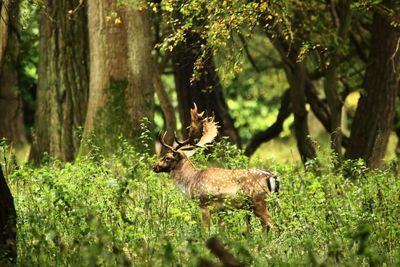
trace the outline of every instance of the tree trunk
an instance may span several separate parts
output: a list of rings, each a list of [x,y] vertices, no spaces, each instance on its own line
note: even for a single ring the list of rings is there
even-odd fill
[[[338,162],[340,162],[342,157],[342,139],[343,139],[341,126],[342,124],[342,101],[340,97],[339,91],[339,87],[337,71],[339,64],[340,59],[339,48],[337,48],[326,71],[324,89],[326,96],[328,106],[330,111],[331,139],[331,147],[334,153],[336,154]],[[351,1],[347,0],[343,0],[338,3],[342,12],[341,16],[339,20],[338,31],[338,36],[343,43],[347,40],[347,35],[351,20],[351,9],[350,5]]]
[[[39,75],[37,105],[35,120],[31,158],[38,162],[45,151],[51,156],[67,161],[72,161],[75,157],[80,144],[80,138],[78,133],[84,124],[86,113],[89,81],[88,70],[88,58],[87,21],[86,8],[85,4],[80,7],[79,0],[45,0],[44,5],[45,10],[41,13],[38,75]]]
[[[178,98],[180,119],[182,123],[183,136],[187,134],[186,127],[190,125],[190,109],[195,101],[199,111],[205,111],[207,116],[211,116],[214,114],[219,124],[223,136],[228,136],[231,142],[240,146],[240,138],[237,129],[235,128],[233,120],[229,113],[228,108],[223,95],[223,91],[213,59],[211,51],[208,51],[202,63],[198,79],[193,79],[193,74],[196,61],[201,53],[201,41],[199,36],[193,33],[188,36],[185,42],[175,47],[172,53],[173,66],[175,78],[175,82]]]
[[[283,38],[271,39],[280,56],[284,63],[285,71],[289,86],[292,105],[292,110],[294,117],[294,126],[297,145],[303,163],[307,163],[307,160],[312,159],[316,157],[316,151],[311,139],[310,140],[309,132],[306,105],[306,88],[308,80],[305,66],[303,62],[299,62],[297,58],[299,52],[298,45],[293,45],[293,47],[289,48]]]
[[[340,99],[338,89],[339,91],[338,79],[336,71],[336,67],[333,62],[332,65],[328,67],[327,72],[325,78],[325,84],[324,86],[326,97],[330,112],[330,121],[331,131],[329,132],[331,136],[331,148],[336,155],[339,162],[342,156],[342,132],[341,127],[342,115],[342,104]]]
[[[310,138],[309,133],[306,105],[305,88],[305,67],[303,63],[296,61],[295,55],[292,55],[291,61],[292,61],[294,67],[291,74],[289,74],[289,82],[291,94],[293,111],[294,117],[294,126],[296,139],[298,148],[301,158],[304,164],[308,160],[316,157],[316,153],[315,148]]]
[[[15,0],[5,0],[2,4],[0,24],[0,110],[0,139],[5,138],[15,147],[19,147],[26,143],[26,139],[23,121],[23,113],[22,102],[18,84],[18,72],[17,67],[18,63],[19,43],[18,33],[19,29],[19,2]]]
[[[373,20],[371,46],[369,61],[364,80],[364,92],[361,97],[358,105],[351,129],[351,134],[348,148],[346,152],[346,158],[353,159],[362,158],[368,167],[374,168],[379,166],[385,154],[390,133],[392,129],[395,110],[395,102],[397,91],[400,85],[399,83],[400,73],[400,53],[398,49],[400,34],[398,30],[393,27],[379,14],[375,12]],[[394,5],[395,1],[384,1],[383,4]]]
[[[142,11],[130,5],[121,5],[111,0],[103,1],[88,1],[90,53],[90,95],[84,133],[84,143],[81,149],[81,154],[87,154],[89,148],[86,141],[90,141],[107,153],[114,150],[118,142],[118,138],[122,137],[130,142],[140,149],[138,137],[142,131],[141,124],[144,116],[153,121],[154,106],[153,67],[151,34],[147,11]]]
[[[17,256],[16,241],[16,213],[12,196],[9,188],[6,181],[0,165],[0,266],[15,265]]]

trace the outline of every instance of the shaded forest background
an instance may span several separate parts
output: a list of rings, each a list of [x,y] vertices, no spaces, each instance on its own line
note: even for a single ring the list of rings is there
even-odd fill
[[[95,6],[89,1],[2,1],[1,37],[1,130],[0,134],[15,150],[20,160],[40,162],[44,155],[68,161],[86,153],[85,142],[95,142],[105,152],[113,150],[120,137],[136,143],[146,121],[155,139],[160,129],[167,129],[169,143],[175,130],[179,130],[183,138],[187,133],[185,127],[190,124],[189,110],[194,102],[209,115],[214,114],[221,127],[221,136],[226,136],[249,156],[253,155],[261,145],[273,140],[280,140],[273,145],[266,145],[259,153],[260,157],[282,158],[293,162],[300,157],[303,162],[316,157],[320,146],[337,155],[338,163],[344,158],[354,159],[362,158],[369,167],[378,167],[386,154],[389,137],[394,133],[400,133],[397,126],[396,104],[399,84],[399,8],[395,1],[313,1],[309,3],[264,1],[187,1],[105,1]],[[393,155],[394,148],[392,144],[389,155]]]

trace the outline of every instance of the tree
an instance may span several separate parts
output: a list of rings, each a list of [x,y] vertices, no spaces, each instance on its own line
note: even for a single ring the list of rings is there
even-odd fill
[[[221,127],[221,132],[223,136],[228,136],[231,142],[240,146],[240,137],[237,130],[234,125],[234,121],[230,115],[228,109],[223,93],[223,89],[218,76],[211,51],[206,48],[206,52],[203,47],[205,47],[204,42],[197,33],[193,33],[188,34],[185,40],[173,48],[172,57],[175,82],[178,98],[180,119],[181,118],[182,125],[190,125],[190,109],[195,102],[200,111],[205,111],[207,116],[214,114]],[[204,52],[205,56],[199,56]]]
[[[353,159],[362,158],[368,167],[374,168],[380,165],[386,151],[389,136],[392,129],[395,112],[395,103],[400,83],[400,58],[399,45],[400,31],[393,26],[387,14],[382,13],[377,10],[374,15],[371,33],[372,34],[370,54],[364,80],[364,91],[361,95],[351,129],[351,133],[348,148],[345,154],[346,158]],[[394,14],[399,14],[399,8],[395,1],[388,0],[383,2],[383,10],[390,10],[394,8]]]
[[[280,106],[276,121],[269,127],[265,130],[261,131],[257,133],[253,136],[245,150],[245,155],[250,157],[262,143],[267,142],[278,136],[282,132],[284,123],[287,118],[292,114],[291,103],[291,94],[290,96],[291,91],[288,89],[282,94]]]
[[[84,134],[84,143],[80,150],[83,155],[88,152],[87,142],[92,141],[105,152],[113,150],[118,141],[118,137],[122,137],[132,142],[139,147],[137,138],[141,131],[140,124],[145,116],[152,122],[154,107],[154,92],[152,75],[154,71],[154,64],[151,54],[152,44],[147,11],[131,5],[120,5],[111,0],[97,1],[88,1],[89,31],[90,55],[90,82],[89,99]]]
[[[89,82],[88,69],[88,42],[86,5],[77,0],[70,1],[66,0],[45,0],[43,4],[43,10],[41,15],[40,28],[39,61],[38,72],[39,80],[38,84],[37,101],[31,158],[39,160],[45,152],[54,157],[67,161],[72,161],[76,156],[80,143],[79,130],[84,124],[86,114]]]
[[[16,213],[12,196],[9,188],[5,179],[5,178],[0,165],[0,266],[7,266],[7,264],[15,265],[17,256],[16,241]]]
[[[298,54],[294,51],[289,54],[288,58],[292,64],[291,68],[286,68],[286,74],[289,83],[292,103],[292,107],[294,118],[294,124],[295,134],[297,145],[302,161],[305,162],[308,160],[316,157],[316,151],[311,139],[309,135],[308,121],[307,117],[308,113],[306,109],[306,97],[305,93],[306,77],[306,70],[303,62],[297,62],[297,58]]]
[[[15,0],[8,0],[6,1],[2,1],[0,15],[0,73],[0,126],[0,138],[5,138],[16,147],[22,146],[26,141],[25,132],[23,122],[23,113],[21,96],[18,86],[18,69],[19,36],[19,1]]]
[[[335,50],[331,58],[325,74],[325,80],[324,89],[330,113],[330,121],[331,147],[340,162],[342,155],[342,139],[343,139],[341,126],[342,122],[342,100],[339,91],[339,81],[337,68],[339,67],[340,55],[338,51],[340,49],[338,44],[334,49]],[[336,27],[337,25],[337,37],[341,42],[341,46],[345,46],[345,42],[351,22],[351,9],[350,5],[351,1],[347,0],[340,0],[339,4],[341,15],[339,18],[337,14]],[[331,7],[336,15],[336,8],[332,0]]]

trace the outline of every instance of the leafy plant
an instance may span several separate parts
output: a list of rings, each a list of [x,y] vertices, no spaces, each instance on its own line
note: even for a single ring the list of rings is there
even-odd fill
[[[244,217],[248,211],[226,211],[221,217],[223,226],[214,215],[210,232],[203,228],[197,203],[187,200],[175,187],[167,175],[152,173],[151,164],[155,159],[142,152],[138,152],[127,142],[120,140],[121,145],[114,155],[103,157],[85,157],[74,163],[64,163],[51,159],[40,167],[21,166],[7,177],[14,195],[18,216],[18,260],[20,266],[93,266],[119,266],[123,265],[146,266],[195,266],[200,258],[212,258],[205,246],[206,239],[215,234],[227,245],[238,260],[252,266],[286,265],[395,265],[399,262],[400,234],[398,219],[400,208],[400,183],[396,176],[388,170],[372,172],[355,163],[346,163],[350,169],[356,170],[357,179],[348,179],[340,172],[333,173],[330,167],[320,169],[320,173],[301,169],[296,166],[273,164],[269,167],[281,175],[281,192],[268,198],[269,208],[276,226],[274,232],[264,234],[258,220],[252,219],[252,230],[247,232]],[[249,161],[223,139],[211,153],[198,153],[194,159],[197,166],[205,166],[214,161],[225,167],[236,168],[247,166]]]

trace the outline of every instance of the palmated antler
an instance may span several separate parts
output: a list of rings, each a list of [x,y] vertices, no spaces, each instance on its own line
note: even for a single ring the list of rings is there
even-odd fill
[[[210,117],[203,120],[202,134],[200,140],[194,145],[200,147],[204,147],[209,144],[212,143],[218,134],[218,122],[215,122],[214,117]]]
[[[211,143],[213,142],[215,138],[218,134],[218,129],[217,122],[214,121],[214,117],[210,117],[203,120],[202,135],[200,139],[197,143],[185,145],[185,146],[179,149],[185,151],[186,156],[189,157],[193,155],[196,151],[196,148],[203,148],[212,147]]]
[[[161,137],[161,133],[159,138],[162,145],[167,148],[175,152],[178,150],[184,150],[186,154],[190,154],[194,153],[194,148],[205,148],[210,146],[210,145],[218,134],[218,127],[214,117],[203,118],[204,112],[199,113],[196,105],[194,102],[194,108],[191,109],[191,124],[189,127],[189,136],[187,140],[181,141],[177,139],[175,133],[175,142],[178,144],[174,147],[169,145],[165,143],[164,139],[166,135],[166,131]],[[187,150],[192,150],[191,153]]]

